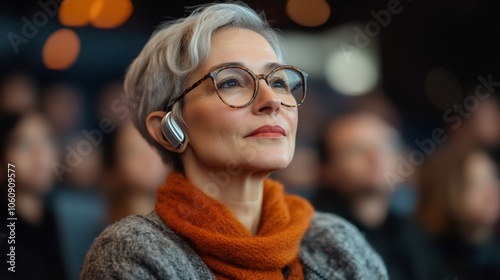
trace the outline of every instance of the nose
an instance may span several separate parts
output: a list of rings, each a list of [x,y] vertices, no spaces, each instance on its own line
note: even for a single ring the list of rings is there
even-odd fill
[[[254,114],[278,114],[280,110],[281,106],[281,100],[279,97],[271,88],[266,82],[265,79],[259,79],[258,91],[254,101],[252,104],[252,110]]]

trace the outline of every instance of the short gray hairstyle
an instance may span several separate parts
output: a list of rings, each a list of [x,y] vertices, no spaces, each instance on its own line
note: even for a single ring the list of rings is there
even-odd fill
[[[160,145],[148,134],[145,121],[149,113],[156,111],[171,111],[176,121],[185,125],[182,115],[182,102],[174,102],[187,86],[186,82],[191,73],[206,61],[210,54],[211,40],[212,36],[216,31],[229,27],[244,28],[257,32],[269,42],[280,60],[283,64],[283,53],[280,36],[268,24],[263,14],[260,15],[243,3],[219,3],[199,6],[187,17],[163,24],[155,31],[138,56],[129,67],[126,74],[124,85],[127,98],[131,109],[133,122],[143,137],[154,147],[159,151],[164,161],[168,163],[173,163],[175,169],[182,169],[179,156],[165,149]]]

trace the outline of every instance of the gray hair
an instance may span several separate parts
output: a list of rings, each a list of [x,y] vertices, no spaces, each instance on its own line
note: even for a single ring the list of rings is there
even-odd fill
[[[154,111],[171,110],[176,122],[185,125],[182,115],[182,102],[174,102],[186,87],[186,81],[192,72],[205,62],[209,58],[212,35],[217,31],[227,27],[245,28],[256,32],[263,36],[270,44],[276,53],[280,61],[283,62],[283,54],[280,36],[268,24],[263,14],[260,15],[243,3],[219,3],[199,6],[187,17],[163,24],[155,31],[138,56],[128,68],[124,82],[125,90],[131,109],[133,122],[143,137],[159,151],[165,162],[173,161],[175,169],[182,169],[179,158],[161,146],[148,134],[145,121],[148,114]]]

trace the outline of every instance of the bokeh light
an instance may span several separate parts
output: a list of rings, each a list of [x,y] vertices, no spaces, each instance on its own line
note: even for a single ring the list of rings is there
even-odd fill
[[[367,93],[375,88],[379,80],[379,72],[375,58],[368,55],[368,52],[352,53],[348,59],[342,51],[334,51],[327,60],[325,69],[326,79],[331,86],[340,93],[353,96]]]
[[[115,28],[121,25],[127,21],[131,15],[133,10],[133,5],[130,0],[94,0],[91,7],[90,12],[90,21],[93,26],[99,28]]]
[[[91,8],[95,1],[96,0],[64,0],[61,5],[59,9],[59,20],[62,25],[76,27],[87,26],[90,22],[90,14]]]
[[[55,70],[62,70],[67,69],[73,65],[77,58],[80,52],[80,41],[78,36],[73,30],[69,29],[60,29],[49,36],[44,45],[42,53],[42,58],[45,66],[50,69]]]
[[[323,24],[327,21],[330,16],[331,10],[329,4],[324,0],[288,0],[286,7],[286,11],[289,17],[295,22],[299,24],[304,26],[311,27],[319,26]]]

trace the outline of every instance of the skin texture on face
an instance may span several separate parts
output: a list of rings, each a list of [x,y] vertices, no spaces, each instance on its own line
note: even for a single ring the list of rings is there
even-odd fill
[[[54,182],[54,174],[51,166],[56,159],[56,150],[50,128],[46,120],[37,114],[31,114],[22,119],[15,130],[12,135],[7,149],[5,161],[16,166],[16,180],[17,184],[16,188],[23,191],[38,194],[43,194],[50,190]]]
[[[466,225],[481,226],[492,226],[497,222],[500,216],[500,187],[494,163],[486,154],[477,152],[471,155],[467,161],[465,167],[465,188],[463,206],[463,218]]]
[[[187,149],[182,156],[185,167],[195,165],[214,170],[223,170],[227,168],[228,163],[249,172],[262,172],[267,173],[285,168],[291,161],[294,153],[297,124],[297,108],[290,108],[281,106],[279,96],[274,93],[264,80],[259,80],[259,88],[256,98],[252,104],[243,108],[230,108],[221,101],[215,91],[212,81],[209,79],[185,96],[185,104],[183,110],[183,116],[187,126],[185,130],[189,141]],[[238,28],[226,28],[212,35],[211,53],[206,63],[193,73],[186,84],[190,85],[221,64],[234,62],[243,64],[256,74],[266,74],[273,70],[265,66],[269,63],[279,63],[277,56],[268,42],[259,34],[250,30]],[[284,129],[286,136],[270,137],[247,137],[251,132],[265,125],[279,126]]]
[[[297,107],[282,107],[280,98],[263,80],[259,80],[259,87],[255,100],[248,106],[241,108],[232,108],[223,103],[217,94],[212,81],[208,79],[184,96],[182,113],[186,126],[182,128],[186,135],[186,142],[182,147],[175,149],[161,134],[161,119],[165,116],[165,112],[151,112],[146,119],[146,124],[149,134],[166,149],[180,154],[186,178],[195,186],[227,207],[252,235],[257,232],[262,208],[264,180],[271,172],[285,168],[292,160],[294,153],[298,114]],[[240,28],[224,28],[212,35],[211,52],[206,62],[193,72],[186,83],[187,88],[211,71],[223,64],[231,63],[245,66],[257,75],[267,74],[280,62],[274,50],[264,37],[253,31]],[[253,133],[265,126],[272,127],[273,131],[262,131]]]

